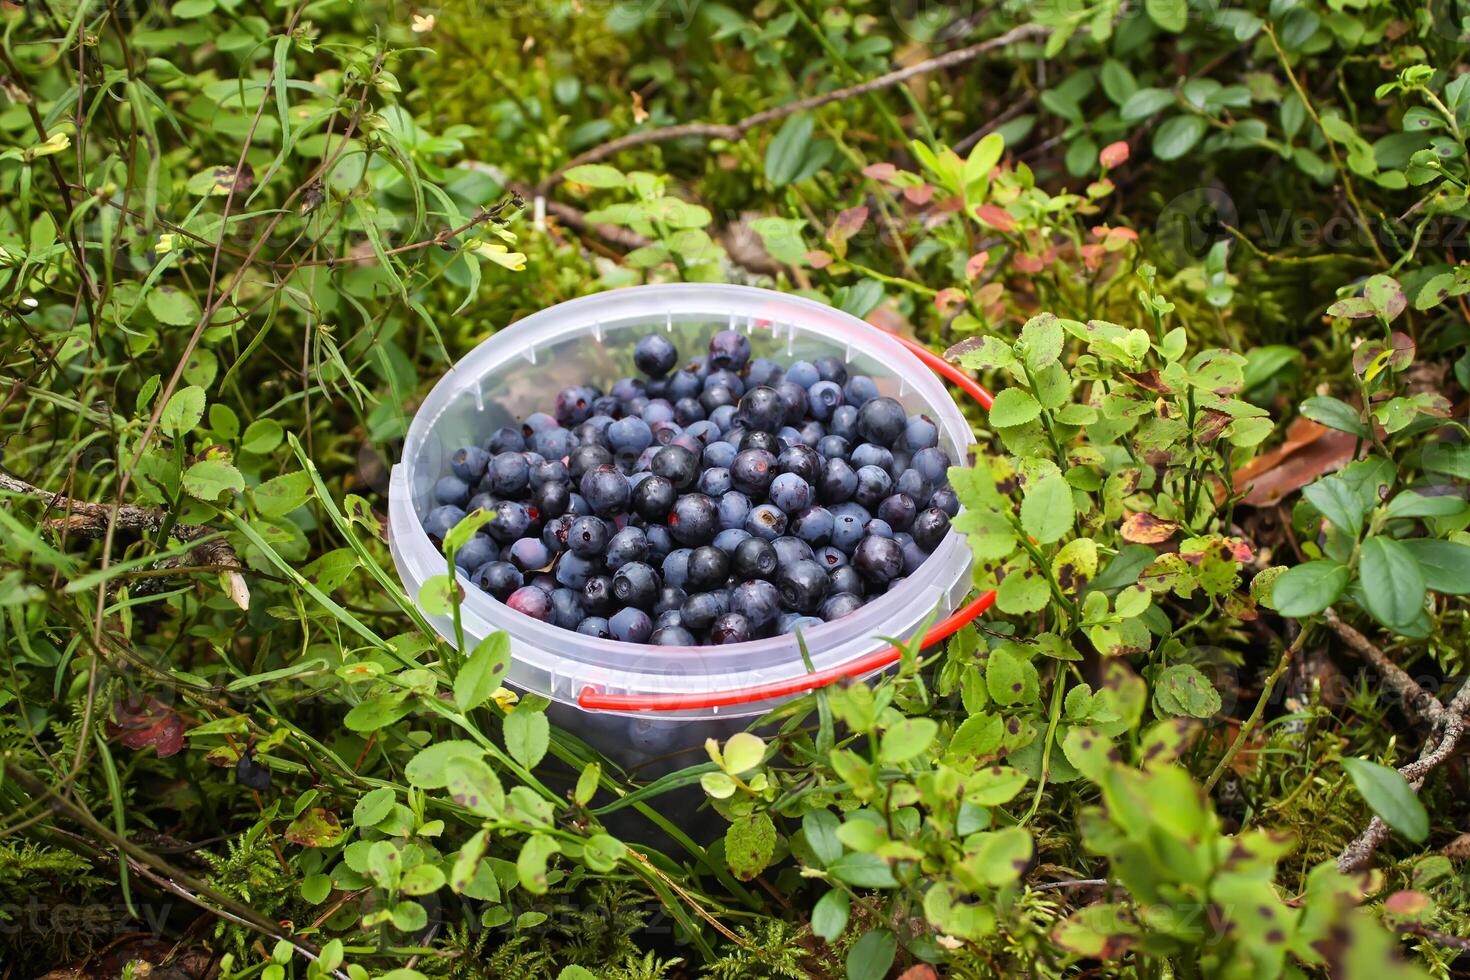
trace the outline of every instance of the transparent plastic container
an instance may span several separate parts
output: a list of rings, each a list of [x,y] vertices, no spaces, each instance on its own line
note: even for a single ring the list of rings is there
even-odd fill
[[[494,334],[453,367],[429,393],[409,427],[402,460],[391,471],[388,542],[408,595],[416,597],[424,580],[444,572],[444,557],[422,528],[435,481],[448,472],[450,455],[463,445],[482,444],[493,430],[550,408],[559,389],[579,382],[606,388],[619,377],[636,374],[631,355],[637,339],[652,331],[667,332],[685,359],[704,352],[713,333],[737,328],[751,337],[753,355],[789,361],[835,355],[854,373],[871,375],[882,393],[900,401],[910,413],[927,413],[940,428],[940,443],[955,461],[964,461],[974,440],[968,423],[936,375],[898,339],[842,311],[802,298],[758,288],[727,285],[680,284],[625,288],[581,298],[538,312]],[[722,646],[667,647],[629,644],[589,637],[517,613],[469,584],[463,573],[462,628],[470,645],[498,629],[508,633],[513,661],[507,683],[571,708],[554,713],[604,749],[626,748],[625,757],[642,758],[669,741],[671,723],[757,716],[799,692],[764,697],[762,689],[797,686],[810,676],[795,635]],[[952,531],[916,572],[851,615],[802,633],[813,670],[838,672],[953,612],[971,588],[971,553],[960,535]],[[605,695],[649,696],[657,710],[587,710]],[[427,617],[446,638],[454,635],[449,616]]]

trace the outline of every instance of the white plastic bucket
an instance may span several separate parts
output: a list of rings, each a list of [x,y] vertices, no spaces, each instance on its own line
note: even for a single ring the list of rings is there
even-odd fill
[[[537,411],[549,411],[557,390],[579,382],[606,388],[619,377],[633,375],[632,350],[638,338],[652,331],[666,331],[685,359],[704,352],[713,333],[733,328],[750,334],[754,355],[788,362],[832,355],[845,361],[851,373],[871,375],[882,393],[900,401],[910,413],[924,412],[938,424],[941,445],[956,462],[965,460],[974,438],[968,423],[936,375],[898,339],[844,312],[809,300],[769,290],[733,285],[680,284],[624,288],[569,301],[529,316],[487,339],[450,370],[426,397],[410,425],[401,461],[391,471],[388,541],[407,594],[415,597],[426,578],[444,573],[445,559],[422,527],[436,480],[448,472],[450,455],[463,445],[482,444],[492,431]],[[580,634],[519,614],[471,585],[462,572],[461,628],[470,646],[498,629],[508,634],[513,662],[507,683],[587,712],[638,715],[637,730],[661,729],[663,722],[756,716],[813,685],[795,635],[722,646],[671,647],[627,644]],[[816,673],[863,676],[846,668],[906,637],[953,611],[971,589],[971,554],[961,535],[952,531],[916,572],[855,613],[802,634]],[[450,616],[427,616],[446,639],[454,636]],[[580,725],[585,730],[629,731],[626,719],[611,725]]]

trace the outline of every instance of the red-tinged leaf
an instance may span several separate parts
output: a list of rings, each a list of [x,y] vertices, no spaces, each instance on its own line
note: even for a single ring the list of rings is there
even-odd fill
[[[1130,153],[1129,144],[1125,141],[1116,141],[1103,148],[1099,154],[1099,163],[1105,168],[1110,169],[1118,167],[1129,159]]]
[[[1142,544],[1157,544],[1166,541],[1178,531],[1179,523],[1170,520],[1159,518],[1151,514],[1141,512],[1128,515],[1120,526],[1120,535],[1126,541]]]
[[[1393,915],[1415,918],[1419,917],[1431,908],[1433,903],[1430,897],[1421,892],[1410,890],[1403,890],[1390,895],[1384,902],[1384,910]]]
[[[887,182],[893,179],[897,172],[897,168],[892,163],[880,162],[863,167],[862,173],[867,177],[882,182]]]
[[[168,757],[182,750],[185,726],[182,718],[170,707],[150,696],[145,699],[125,699],[114,706],[113,718],[106,726],[109,736],[116,738],[126,747],[137,750],[153,746],[160,758]]]
[[[957,362],[963,355],[981,348],[985,345],[985,337],[974,336],[963,339],[946,350],[942,356],[947,360]]]
[[[1014,257],[1012,264],[1019,272],[1033,274],[1042,271],[1045,267],[1046,263],[1042,258],[1030,255],[1019,254]]]
[[[829,253],[820,250],[805,252],[804,259],[812,268],[820,270],[830,265],[834,260],[833,256]]]
[[[933,198],[936,188],[927,184],[903,188],[903,195],[906,200],[915,205],[920,206],[926,204]]]
[[[967,280],[972,281],[978,277],[984,270],[988,264],[991,255],[987,252],[979,252],[972,256],[967,261],[965,268],[965,275]]]
[[[1214,441],[1220,434],[1234,419],[1227,413],[1205,407],[1201,412],[1196,422],[1195,429],[1195,438],[1202,443],[1208,443]]]
[[[1160,394],[1172,393],[1173,388],[1161,381],[1160,372],[1156,369],[1150,369],[1143,372],[1121,372],[1124,376],[1138,386],[1148,391]]]
[[[306,847],[325,847],[334,845],[342,838],[343,832],[339,818],[335,814],[320,807],[312,807],[297,816],[286,829],[283,836],[290,842]]]
[[[994,204],[983,204],[976,208],[976,216],[981,222],[1002,232],[1014,231],[1016,227],[1016,221],[1009,213],[999,206]]]
[[[849,238],[864,226],[869,214],[869,209],[865,206],[859,206],[841,211],[833,222],[827,233],[828,241],[845,240]]]
[[[933,967],[927,964],[919,964],[909,968],[899,975],[898,980],[937,980],[937,975]]]
[[[963,305],[965,301],[965,294],[957,288],[950,287],[939,291],[934,298],[934,304],[938,312],[943,315]]]
[[[1079,252],[1087,269],[1095,272],[1100,266],[1105,253],[1104,245],[1095,243],[1081,245]]]

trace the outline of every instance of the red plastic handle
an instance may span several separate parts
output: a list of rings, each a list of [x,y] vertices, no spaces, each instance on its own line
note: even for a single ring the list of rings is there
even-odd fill
[[[781,681],[705,693],[675,694],[612,694],[585,687],[579,695],[578,704],[584,710],[644,711],[691,710],[752,703],[813,690],[847,678],[859,676],[891,665],[901,658],[901,649],[890,645],[841,665]],[[917,343],[902,337],[895,337],[929,367],[963,390],[988,411],[993,401],[991,394],[957,367]],[[924,636],[923,645],[927,646],[950,636],[985,612],[995,601],[994,590],[984,593],[930,629]]]

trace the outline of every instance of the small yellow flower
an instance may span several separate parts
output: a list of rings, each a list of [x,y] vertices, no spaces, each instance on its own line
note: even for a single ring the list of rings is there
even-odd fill
[[[161,256],[167,254],[173,250],[175,243],[175,236],[171,233],[160,235],[155,246],[155,253]]]
[[[506,246],[495,243],[482,243],[473,250],[479,255],[511,271],[524,271],[526,266],[526,256],[519,252],[510,252]]]
[[[63,152],[71,146],[71,139],[64,131],[53,134],[44,142],[30,149],[28,153],[31,158],[35,158],[52,155]]]
[[[414,14],[412,18],[412,31],[419,34],[425,34],[431,32],[435,26],[436,22],[436,16],[432,14],[424,15]]]
[[[509,711],[517,704],[519,699],[517,694],[504,686],[500,686],[496,691],[492,693],[491,697],[500,707],[504,711]]]

